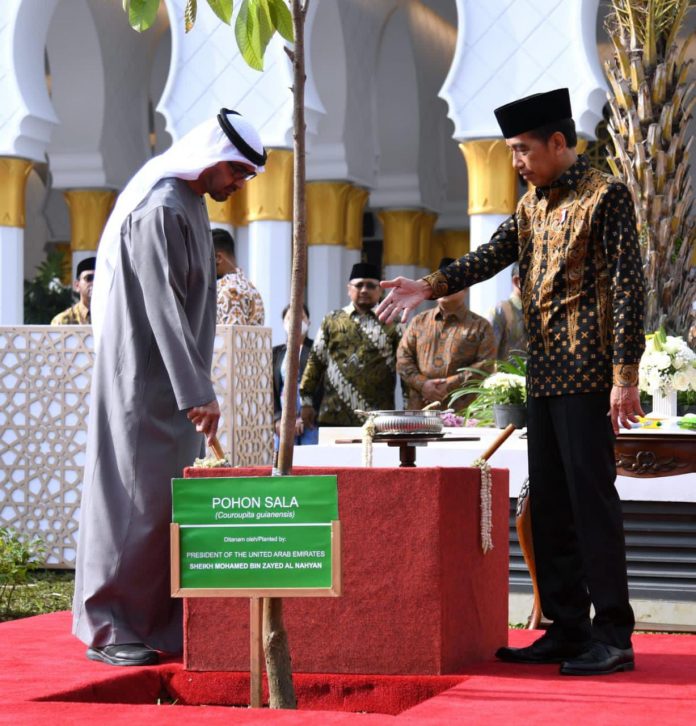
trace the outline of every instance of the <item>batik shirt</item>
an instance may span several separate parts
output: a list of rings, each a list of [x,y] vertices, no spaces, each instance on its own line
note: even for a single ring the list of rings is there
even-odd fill
[[[408,409],[421,409],[427,402],[422,395],[422,387],[428,379],[447,379],[447,391],[453,391],[465,383],[473,374],[469,371],[459,371],[464,366],[492,372],[495,355],[495,343],[490,322],[463,306],[445,316],[438,307],[416,315],[408,326],[400,343],[397,353],[397,371],[408,388]],[[469,401],[458,399],[456,403],[458,409],[465,407]]]
[[[501,302],[493,309],[489,315],[495,339],[496,349],[495,358],[502,361],[507,361],[511,354],[526,357],[527,339],[521,297],[514,292],[508,299]]]
[[[638,366],[644,346],[643,316],[644,286],[633,203],[627,187],[618,180],[589,167],[586,157],[580,156],[575,164],[549,186],[530,190],[520,200],[515,214],[502,223],[490,241],[445,268],[426,277],[435,299],[489,278],[515,261],[519,261],[524,315],[528,338],[527,386],[529,395],[535,397],[605,391],[613,385],[634,387],[638,381]]]
[[[265,316],[263,303],[260,293],[246,277],[241,269],[237,268],[234,272],[226,274],[217,281],[217,324],[232,325],[263,325]]]
[[[399,326],[381,324],[372,310],[362,315],[351,305],[330,313],[324,317],[309,356],[300,387],[302,405],[313,405],[312,395],[323,378],[324,390],[317,421],[319,425],[340,426],[361,426],[365,418],[355,414],[355,410],[392,410],[394,406],[394,393],[396,381],[396,352],[400,338]]]
[[[54,317],[51,321],[51,325],[91,325],[91,318],[90,309],[85,306],[81,300],[74,305]]]

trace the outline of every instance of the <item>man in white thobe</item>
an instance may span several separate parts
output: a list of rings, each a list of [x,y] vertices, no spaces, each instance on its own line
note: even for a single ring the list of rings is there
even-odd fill
[[[88,645],[87,658],[115,665],[146,665],[158,662],[158,651],[178,653],[182,646],[181,602],[170,597],[169,570],[169,523],[171,519],[171,481],[202,452],[204,434],[210,441],[216,432],[220,412],[210,377],[216,318],[216,282],[214,253],[204,193],[221,202],[262,169],[267,156],[256,130],[240,116],[223,108],[217,118],[204,122],[139,171],[120,196],[100,242],[92,310],[96,354],[93,375],[73,608],[73,633]]]

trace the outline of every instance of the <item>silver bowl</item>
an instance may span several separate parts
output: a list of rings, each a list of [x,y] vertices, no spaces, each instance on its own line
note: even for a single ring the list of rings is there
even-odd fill
[[[436,411],[409,410],[404,411],[378,410],[374,411],[356,411],[356,413],[366,416],[372,417],[376,433],[381,434],[434,434],[441,433],[443,428],[442,412]]]

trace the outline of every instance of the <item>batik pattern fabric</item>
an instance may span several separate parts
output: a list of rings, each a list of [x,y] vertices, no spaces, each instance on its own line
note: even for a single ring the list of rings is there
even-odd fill
[[[235,271],[227,274],[217,280],[217,324],[228,325],[264,325],[265,313],[262,297],[257,289],[246,277],[240,268]]]
[[[438,307],[416,315],[408,326],[400,343],[397,353],[397,372],[408,388],[407,409],[419,409],[429,402],[423,398],[422,389],[428,379],[446,379],[448,392],[457,389],[471,378],[473,372],[459,370],[465,367],[492,373],[495,354],[495,342],[490,322],[463,306],[455,311],[444,315]],[[458,410],[465,407],[470,399],[464,399],[456,402]]]
[[[75,305],[56,315],[51,321],[51,325],[55,326],[60,325],[91,325],[90,309],[85,306],[80,299]]]
[[[516,294],[512,294],[508,299],[501,302],[489,314],[495,340],[496,348],[495,356],[497,360],[508,361],[512,354],[526,358],[527,342],[527,336],[524,321],[524,313],[521,298]]]
[[[382,324],[372,310],[362,315],[352,304],[324,317],[310,353],[300,387],[301,405],[313,405],[312,396],[323,380],[324,390],[318,416],[318,424],[328,426],[361,426],[365,419],[354,412],[357,410],[390,410],[394,408],[394,395],[396,380],[396,352],[400,338],[399,326]]]
[[[519,262],[525,323],[528,337],[527,383],[529,395],[535,397],[606,391],[613,385],[634,387],[638,381],[638,366],[644,347],[643,313],[644,305],[644,284],[633,202],[627,187],[617,179],[591,168],[585,156],[580,156],[574,165],[549,186],[530,190],[520,200],[515,214],[502,223],[490,241],[445,268],[426,277],[435,299],[489,278],[515,261]]]

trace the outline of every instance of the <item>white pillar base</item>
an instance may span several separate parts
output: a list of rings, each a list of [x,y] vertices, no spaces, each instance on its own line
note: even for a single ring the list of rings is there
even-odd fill
[[[470,309],[474,312],[486,317],[498,302],[508,298],[512,290],[510,269],[506,268],[490,279],[477,284],[470,288]],[[471,251],[475,250],[480,245],[488,242],[501,223],[507,219],[510,215],[489,214],[491,215],[470,215],[470,229]]]
[[[308,270],[307,305],[310,311],[311,324],[309,334],[313,339],[324,316],[329,312],[345,306],[348,302],[347,289],[348,277],[343,275],[343,247],[336,245],[311,245],[308,249]]]
[[[248,229],[248,243],[249,257],[247,274],[262,295],[265,311],[265,326],[273,329],[272,344],[277,345],[285,342],[286,337],[282,324],[281,315],[283,308],[290,302],[292,222],[284,221],[264,221],[250,222]]]
[[[24,229],[20,227],[14,227],[0,226],[0,326],[23,325],[23,306],[24,252],[23,248],[24,236]]]

